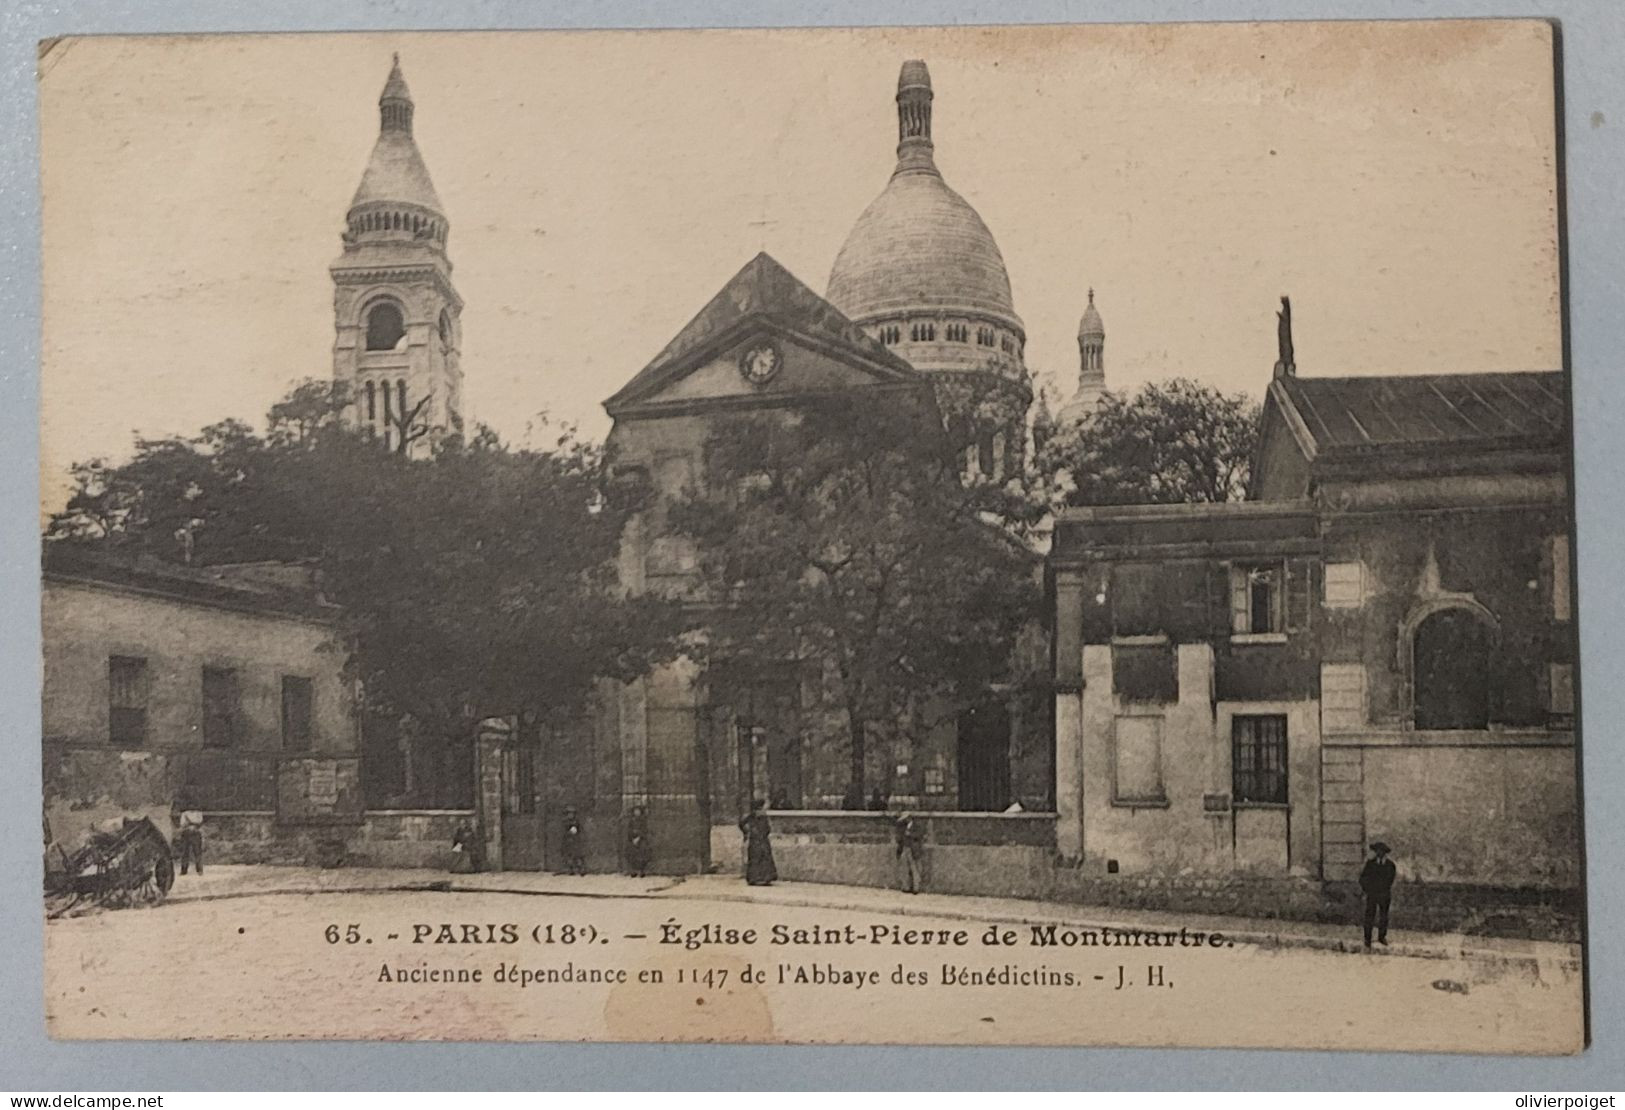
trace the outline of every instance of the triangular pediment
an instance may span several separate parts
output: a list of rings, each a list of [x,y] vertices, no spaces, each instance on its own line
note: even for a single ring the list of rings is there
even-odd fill
[[[873,339],[768,255],[759,254],[730,280],[641,372],[604,404],[612,416],[634,409],[714,403],[770,402],[802,394],[879,385],[913,384],[923,379],[907,362]]]

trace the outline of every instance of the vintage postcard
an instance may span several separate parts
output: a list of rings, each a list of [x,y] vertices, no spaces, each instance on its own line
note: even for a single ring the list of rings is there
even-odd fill
[[[44,314],[42,478],[45,1017],[57,1038],[294,1038],[1221,1046],[1565,1054],[1587,1041],[1569,397],[1564,338],[1557,28],[1534,20],[805,30],[80,37],[41,43]]]

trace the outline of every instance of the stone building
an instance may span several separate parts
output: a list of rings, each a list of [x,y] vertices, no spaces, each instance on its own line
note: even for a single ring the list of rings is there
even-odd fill
[[[460,359],[462,302],[452,282],[452,266],[447,251],[449,224],[413,135],[414,105],[397,56],[380,98],[380,132],[347,213],[342,254],[331,266],[335,316],[334,379],[350,386],[354,421],[377,437],[387,449],[403,449],[414,455],[424,455],[441,435],[463,432]]]
[[[339,610],[323,599],[309,567],[274,563],[194,567],[52,543],[45,547],[42,589],[43,688],[42,709],[44,814],[54,842],[69,851],[98,820],[147,815],[167,834],[176,806],[204,811],[207,862],[330,862],[342,857],[356,863],[401,866],[446,866],[453,829],[473,811],[365,810],[354,683],[344,673],[348,650],[338,625]]]
[[[1407,880],[1478,887],[1574,889],[1581,883],[1573,683],[1575,648],[1570,570],[1566,384],[1561,372],[1373,378],[1299,378],[1286,345],[1266,398],[1248,503],[1075,509],[1060,515],[1051,559],[1056,625],[1057,847],[1087,875],[1157,876],[1242,875],[1341,881],[1355,877],[1370,840],[1388,841]]]
[[[359,814],[359,774],[352,686],[342,673],[346,654],[337,632],[335,608],[323,602],[300,567],[263,566],[192,568],[145,558],[128,560],[55,543],[46,546],[42,601],[44,774],[47,818],[58,841],[70,841],[99,819],[145,812],[167,830],[171,805],[178,800],[215,814],[256,814],[288,828]]]

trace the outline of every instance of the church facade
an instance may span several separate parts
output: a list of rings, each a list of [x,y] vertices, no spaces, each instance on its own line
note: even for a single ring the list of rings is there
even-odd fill
[[[895,167],[882,193],[861,214],[839,252],[822,296],[765,253],[747,262],[656,357],[604,403],[614,422],[607,445],[617,470],[643,475],[657,495],[654,505],[632,522],[623,541],[618,568],[624,589],[687,598],[699,591],[699,556],[691,540],[666,525],[667,506],[703,481],[705,445],[719,422],[746,411],[793,415],[798,405],[830,393],[909,398],[934,410],[968,484],[1017,478],[1026,465],[1032,380],[1025,363],[1026,336],[997,243],[973,207],[948,186],[936,164],[931,128],[934,93],[923,61],[903,65],[895,101],[900,128]],[[741,678],[722,663],[679,661],[629,685],[605,684],[591,720],[555,736],[515,721],[504,744],[525,752],[520,760],[552,770],[531,812],[574,808],[583,818],[593,867],[618,868],[620,822],[636,806],[648,813],[657,870],[676,872],[732,865],[740,837],[734,825],[755,799],[770,804],[781,824],[796,814],[815,843],[857,835],[877,843],[891,834],[855,809],[907,806],[949,821],[965,846],[1006,844],[1006,825],[1021,824],[1028,854],[1049,852],[1049,821],[1054,785],[1050,708],[1042,697],[991,695],[905,740],[867,744],[863,797],[853,795],[848,731],[836,677],[815,660]],[[558,852],[545,822],[527,825],[526,800],[493,792],[491,806],[503,810],[503,858],[548,861]],[[790,876],[839,878],[819,854],[788,852],[780,866]],[[1033,673],[1045,671],[1047,643],[1036,627],[1021,648]],[[1015,810],[1002,826],[987,823],[1005,810]]]

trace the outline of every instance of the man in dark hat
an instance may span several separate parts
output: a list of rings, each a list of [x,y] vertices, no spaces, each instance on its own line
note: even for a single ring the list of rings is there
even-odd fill
[[[1396,866],[1389,857],[1390,848],[1385,842],[1378,841],[1369,845],[1373,856],[1364,864],[1359,880],[1364,896],[1364,915],[1363,922],[1364,946],[1369,949],[1372,943],[1373,925],[1377,926],[1377,941],[1385,946],[1389,943],[1387,936],[1392,892],[1397,872]]]

